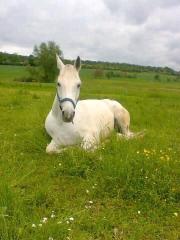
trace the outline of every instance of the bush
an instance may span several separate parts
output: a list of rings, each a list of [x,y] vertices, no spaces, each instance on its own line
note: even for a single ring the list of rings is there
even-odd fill
[[[94,72],[94,77],[97,78],[102,78],[104,75],[104,71],[101,69],[95,69]]]

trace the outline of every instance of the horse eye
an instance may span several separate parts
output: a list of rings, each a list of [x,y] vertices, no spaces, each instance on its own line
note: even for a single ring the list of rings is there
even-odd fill
[[[57,85],[60,87],[61,85],[58,81]]]
[[[79,84],[78,83],[77,88],[80,88],[81,84]]]

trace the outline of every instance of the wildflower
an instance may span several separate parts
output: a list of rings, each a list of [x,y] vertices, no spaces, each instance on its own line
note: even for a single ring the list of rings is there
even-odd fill
[[[33,223],[32,226],[32,228],[36,228],[36,224]]]
[[[141,211],[138,210],[138,214],[141,214]]]
[[[71,228],[68,228],[68,231],[71,231]]]
[[[53,212],[51,215],[51,218],[55,218],[55,214]]]
[[[72,217],[69,218],[70,221],[74,221],[74,218]]]
[[[48,217],[44,217],[42,221],[44,223],[46,223],[48,219],[46,218]]]
[[[69,224],[70,223],[67,219],[66,223]]]
[[[145,176],[146,179],[148,179],[148,176]]]
[[[86,193],[89,194],[89,190],[87,189],[86,188]]]
[[[89,201],[90,204],[93,204],[93,201]]]
[[[177,211],[176,213],[175,211],[174,214],[177,218],[178,214]]]

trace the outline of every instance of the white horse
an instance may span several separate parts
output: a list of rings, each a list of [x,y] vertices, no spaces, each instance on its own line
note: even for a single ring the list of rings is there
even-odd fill
[[[46,150],[47,153],[58,153],[62,151],[65,146],[73,145],[81,143],[82,148],[86,150],[91,149],[95,149],[102,138],[106,138],[112,132],[115,127],[118,131],[118,135],[127,137],[128,139],[136,135],[129,131],[130,119],[130,114],[119,102],[107,99],[99,100],[90,100],[92,99],[78,101],[80,91],[81,81],[79,76],[79,72],[81,67],[81,62],[78,56],[73,66],[69,64],[65,65],[57,55],[57,65],[60,71],[57,82],[57,89],[55,98],[51,110],[48,115],[45,122],[45,127],[47,132],[52,138],[51,142],[47,145]]]

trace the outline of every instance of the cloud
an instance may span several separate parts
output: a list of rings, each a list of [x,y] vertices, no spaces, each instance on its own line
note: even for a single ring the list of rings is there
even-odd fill
[[[137,64],[162,66],[166,65],[180,70],[180,43],[180,17],[180,4],[179,0],[128,0],[89,0],[85,1],[81,0],[64,0],[60,1],[56,0],[48,1],[50,0],[32,0],[28,3],[24,0],[8,0],[10,1],[1,0],[0,5],[0,50],[30,54],[35,44],[39,44],[43,41],[53,40],[60,45],[66,58],[75,58],[78,54],[84,59],[102,60],[120,62],[127,62]]]

